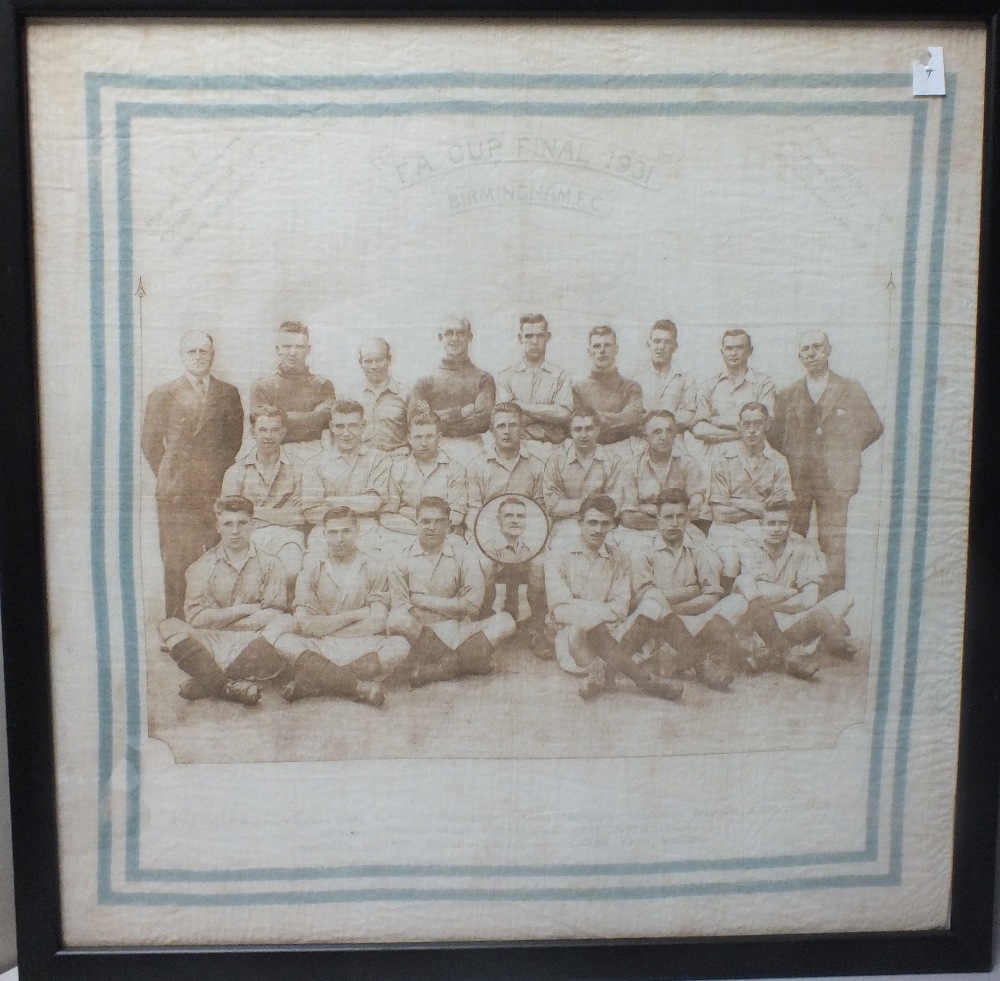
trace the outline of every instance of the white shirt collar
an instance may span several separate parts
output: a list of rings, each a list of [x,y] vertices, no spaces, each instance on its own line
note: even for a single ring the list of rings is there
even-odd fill
[[[326,452],[330,454],[333,457],[339,459],[344,458],[344,455],[340,448],[335,445],[331,445]],[[370,448],[365,443],[359,443],[357,450],[357,455],[362,456],[368,455]]]
[[[568,550],[575,553],[591,554],[583,542],[581,535]],[[597,551],[596,555],[606,558],[610,556],[609,546],[606,539]]]
[[[377,390],[366,380],[364,387],[362,389],[363,392],[372,394],[376,396],[386,391],[390,391],[394,394],[399,394],[398,385],[394,378],[390,375],[383,386]]]
[[[238,567],[231,561],[223,543],[219,542],[217,555],[220,560],[225,562],[233,568],[239,573],[251,559],[257,557],[257,550],[255,544],[251,541],[245,556],[244,560]]]
[[[423,547],[418,539],[411,545],[407,547],[411,555],[431,555],[432,553],[426,551]],[[439,554],[452,557],[455,553],[455,549],[451,541],[446,538]]]
[[[254,447],[247,456],[246,461],[246,466],[253,466],[259,469],[259,465],[256,446]],[[285,447],[281,446],[279,453],[277,462],[279,466],[283,464],[287,466],[291,466],[291,462],[287,454]]]
[[[606,461],[608,457],[607,452],[603,445],[598,444],[593,455],[589,459],[593,460]],[[581,463],[577,450],[576,444],[570,442],[567,452],[567,462],[580,461]]]
[[[513,370],[519,372],[526,372],[530,370],[538,370],[550,373],[553,371],[553,366],[546,360],[540,363],[536,369],[531,369],[523,359],[521,362],[514,366]]]
[[[484,452],[487,459],[492,459],[499,463],[500,461],[495,444]],[[518,453],[518,456],[526,459],[531,458],[522,440]]]

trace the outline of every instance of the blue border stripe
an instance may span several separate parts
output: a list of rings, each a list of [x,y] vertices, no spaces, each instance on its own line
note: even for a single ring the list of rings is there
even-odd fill
[[[123,457],[127,454],[128,480],[122,473],[119,480],[122,502],[129,501],[134,490],[133,453],[134,372],[126,372],[123,366],[133,364],[131,216],[130,131],[132,118],[136,116],[159,118],[216,118],[223,115],[327,115],[331,116],[370,115],[410,115],[417,106],[422,111],[437,111],[445,114],[508,115],[520,113],[527,115],[677,115],[697,113],[722,115],[741,114],[815,115],[818,110],[845,115],[911,115],[914,121],[908,202],[907,235],[904,247],[905,267],[902,284],[903,314],[901,330],[908,329],[908,343],[900,342],[904,352],[912,345],[916,256],[915,249],[919,212],[923,146],[926,124],[926,101],[909,99],[903,104],[879,102],[776,103],[729,102],[648,103],[638,106],[634,103],[542,103],[534,102],[493,104],[474,100],[455,100],[444,102],[367,105],[307,104],[284,106],[249,104],[205,105],[123,102],[118,105],[116,135],[119,140],[117,162],[121,256],[119,295],[119,313],[123,336],[120,340],[122,399],[121,433]],[[870,782],[869,819],[874,805],[874,824],[869,820],[868,846],[865,851],[798,856],[779,856],[750,860],[696,860],[638,865],[536,866],[493,868],[487,867],[415,866],[347,868],[334,870],[310,869],[283,869],[225,870],[218,872],[198,872],[182,870],[141,870],[138,861],[139,809],[139,750],[141,739],[137,678],[140,645],[135,609],[134,564],[122,561],[123,604],[132,606],[126,613],[127,651],[127,788],[129,801],[126,819],[126,866],[129,878],[159,881],[174,881],[174,875],[185,881],[247,881],[248,877],[271,879],[287,874],[296,879],[344,876],[409,874],[490,875],[574,875],[628,873],[645,874],[654,872],[765,868],[864,860],[877,856],[877,826],[880,780]],[[240,77],[223,77],[187,80],[196,84],[178,84],[179,80],[165,76],[140,76],[138,87],[157,88],[271,88],[320,87],[324,84],[331,88],[401,88],[421,84],[416,78],[441,87],[482,87],[565,88],[571,85],[645,88],[651,78],[654,84],[705,85],[719,86],[724,78],[740,84],[827,88],[851,86],[858,76],[774,76],[765,84],[765,76],[744,77],[715,76],[449,76],[454,84],[443,81],[441,76],[406,76],[366,78],[361,76],[319,77],[293,76],[264,86],[262,77],[243,77],[243,84],[231,84]],[[97,405],[98,390],[103,397],[104,378],[96,379],[98,368],[103,366],[104,339],[103,292],[103,210],[101,204],[100,128],[100,87],[129,84],[129,76],[105,75],[87,75],[89,156],[92,273],[91,312],[95,386],[92,492],[98,490],[94,500],[100,500],[104,485],[103,450],[104,404]],[[106,605],[103,611],[105,637],[102,644],[100,623],[98,627],[98,679],[107,702],[102,708],[99,736],[101,743],[99,798],[101,802],[102,827],[99,831],[99,877],[103,882],[100,895],[110,898],[111,832],[108,786],[112,763],[112,746],[108,625]],[[709,890],[700,894],[715,894],[718,890],[741,891],[774,891],[778,889],[810,889],[830,885],[888,884],[893,876],[874,875],[862,876],[852,875],[810,880],[786,880],[756,883],[729,883],[683,884],[677,889]],[[935,201],[935,233],[941,229],[937,266],[932,262],[932,277],[936,273],[938,319],[940,310],[940,274],[944,248],[943,231],[947,202],[947,167],[950,149],[950,128],[954,80],[949,73],[952,96],[948,101],[948,139],[943,133],[938,155],[938,189]],[[910,384],[908,360],[904,358],[897,394],[897,431],[894,443],[893,506],[901,502],[902,483],[897,483],[897,477],[905,474],[906,428]],[[200,903],[212,898],[213,904],[226,905],[232,900],[268,902],[271,895],[276,902],[310,902],[309,896],[317,896],[316,901],[338,901],[345,891],[328,891],[315,893],[236,894],[207,897],[196,894],[185,894],[191,902]],[[103,516],[92,516],[92,568],[95,584],[95,605],[101,596],[106,600]],[[571,896],[565,889],[549,890],[552,898],[613,898],[616,893],[623,898],[646,896],[643,890],[654,890],[649,895],[678,895],[668,887],[648,886],[624,891],[598,887],[594,890],[576,890]],[[131,555],[132,509],[123,503],[119,537],[123,557]],[[884,644],[877,692],[887,700],[892,646]],[[435,891],[407,889],[394,891],[374,890],[371,898],[432,898]],[[863,84],[874,86],[909,86],[910,75],[872,76]],[[912,682],[915,677],[916,639],[908,634],[906,667],[910,680],[909,699],[912,703]],[[442,898],[476,898],[476,890],[460,888],[456,890],[438,890]],[[901,830],[902,808],[901,793],[894,793],[893,831]],[[546,890],[512,890],[512,898],[545,898]],[[905,790],[905,760],[901,774],[897,749],[896,791]],[[930,469],[929,446],[921,446],[921,476]],[[884,738],[886,707],[880,716],[876,709],[876,737]],[[884,623],[889,622],[889,632],[894,630],[895,615],[888,617],[889,602],[895,611],[896,595],[889,595]],[[927,510],[924,500],[923,519],[923,540],[918,539],[915,547],[925,549]],[[129,902],[144,894],[114,893],[115,900]],[[933,391],[933,370],[929,364],[925,369],[925,394],[929,383]],[[923,422],[933,418],[933,407],[924,400]],[[901,522],[896,523],[896,563],[900,552]],[[919,625],[919,611],[911,605],[909,623]],[[156,902],[178,902],[165,894],[150,894]],[[499,898],[496,890],[480,890],[481,898]],[[880,778],[883,745],[876,761],[873,742],[873,762],[878,765]],[[348,890],[351,901],[360,901],[361,893],[357,890]],[[935,359],[937,350],[936,321],[932,318]],[[893,525],[890,521],[890,556],[893,543]],[[925,444],[931,437],[924,427]],[[628,79],[631,84],[621,84],[620,78]],[[96,466],[100,447],[100,469]],[[901,391],[905,387],[906,397],[901,399]],[[94,610],[100,622],[102,612]],[[104,583],[103,593],[97,586]]]
[[[902,106],[885,102],[825,103],[728,103],[721,104],[725,115],[744,115],[747,107],[766,115],[775,104],[789,114],[813,116],[825,110],[840,115],[910,116],[914,121],[912,133],[906,239],[902,285],[905,337],[911,338],[913,327],[916,251],[927,103],[909,101]],[[314,114],[315,106],[274,106],[266,104],[180,104],[119,102],[120,114],[145,118],[206,118]],[[845,864],[877,858],[878,813],[881,801],[881,780],[869,779],[868,811],[876,817],[868,825],[865,850],[840,853],[834,857],[794,854],[742,860],[731,867],[744,869],[790,867],[799,868],[825,864]],[[221,870],[200,873],[190,880],[188,870],[172,869],[145,870],[129,859],[139,848],[130,839],[126,849],[126,878],[130,881],[248,881],[257,877],[258,870]],[[613,865],[563,865],[558,874],[573,876],[601,874],[654,874],[666,871],[689,872],[718,868],[710,861],[695,860],[689,863],[633,863]],[[347,867],[320,869],[288,869],[294,879],[349,876],[423,876],[428,874],[421,866],[368,866],[363,872]],[[885,718],[891,683],[891,657],[883,657],[880,664],[879,699],[881,718]],[[721,108],[714,103],[656,103],[670,114],[693,115]],[[551,868],[507,866],[492,873],[500,875],[552,875]],[[370,116],[385,106],[333,106],[337,114]],[[141,739],[139,714],[129,716],[129,743]],[[462,103],[461,112],[468,112],[470,107],[510,111],[510,104]],[[531,111],[541,105],[544,115],[565,108],[563,103],[547,104],[524,103],[519,105]],[[468,876],[467,866],[436,866],[440,875]],[[616,115],[620,104],[633,109],[633,104],[600,103],[596,108],[602,114]],[[880,741],[877,760],[880,775],[884,740]],[[126,835],[138,834],[135,824],[126,824]],[[901,437],[904,458],[906,443],[904,420]],[[897,469],[905,470],[905,460],[897,460]],[[389,108],[411,108],[411,104],[403,103]],[[274,879],[265,869],[261,880]],[[119,194],[130,194],[129,186],[119,189]],[[130,671],[128,685],[133,688],[135,679]],[[905,401],[908,405],[909,381],[907,376]],[[874,734],[880,737],[885,724]],[[589,113],[596,107],[583,106]],[[909,339],[902,346],[908,351]],[[456,104],[444,103],[449,109]]]
[[[655,103],[605,102],[584,103],[508,102],[498,103],[476,100],[453,100],[449,101],[381,103],[294,103],[279,105],[262,103],[208,104],[146,103],[118,103],[122,109],[150,118],[194,118],[203,119],[245,117],[290,118],[308,117],[323,118],[357,117],[389,117],[443,115],[574,117],[593,118],[616,117],[681,117],[696,113],[709,116],[815,116],[819,110],[834,115],[900,116],[910,112],[892,103],[872,102],[785,103],[749,102],[659,102]]]
[[[134,465],[135,358],[132,284],[133,280],[133,227],[131,185],[131,116],[126,112],[118,112],[115,119],[117,195],[119,238],[118,300],[120,388],[119,451],[118,474],[120,507],[118,537],[126,665],[138,664],[141,648],[138,622],[133,550],[134,528],[133,505],[136,476]],[[127,875],[139,869],[141,738],[129,724],[125,755],[126,804],[125,865]],[[138,683],[128,683],[126,687],[126,717],[130,720],[141,716]]]
[[[300,75],[278,76],[256,75],[161,75],[97,73],[93,76],[102,87],[218,91],[271,90],[275,91],[334,90],[382,91],[432,87],[482,89],[514,88],[538,90],[593,89],[646,90],[659,87],[680,88],[722,88],[831,89],[902,88],[908,94],[912,87],[912,73],[858,74],[848,73],[841,75],[819,74],[788,75],[771,73],[719,73],[638,74],[597,74],[415,73],[392,75]]]
[[[86,108],[88,199],[91,218],[89,234],[90,262],[91,383],[92,425],[90,493],[91,573],[93,587],[98,693],[98,850],[99,854],[97,890],[100,902],[111,894],[111,859],[112,832],[110,783],[113,765],[112,688],[105,545],[105,519],[103,503],[105,495],[105,430],[106,426],[104,280],[104,220],[102,194],[100,86],[89,74],[86,79]]]
[[[854,876],[826,876],[808,880],[769,880],[757,882],[715,882],[679,884],[675,886],[557,887],[527,888],[469,888],[453,887],[414,889],[386,889],[374,888],[285,892],[281,891],[220,894],[132,892],[115,894],[117,899],[129,905],[214,906],[232,906],[234,898],[241,905],[295,905],[397,901],[445,901],[468,900],[492,901],[557,900],[565,901],[596,900],[641,900],[671,897],[800,892],[822,889],[893,886],[895,882],[885,874]]]
[[[128,881],[171,882],[233,882],[359,878],[401,878],[409,876],[438,877],[492,877],[503,878],[553,876],[560,877],[580,877],[606,875],[645,875],[710,871],[745,871],[866,862],[871,857],[864,851],[850,852],[827,852],[798,856],[779,855],[754,859],[693,859],[649,863],[553,864],[493,866],[481,865],[387,865],[345,866],[326,868],[284,867],[220,870],[142,869],[142,875]]]
[[[906,486],[906,463],[909,435],[908,407],[910,403],[912,377],[911,366],[915,313],[916,260],[919,220],[907,220],[904,247],[904,270],[901,283],[900,335],[899,344],[901,355],[897,380],[889,529],[887,549],[886,581],[897,588],[887,590],[883,610],[881,651],[876,692],[875,719],[870,761],[870,777],[867,822],[867,850],[873,857],[877,853],[883,764],[891,687],[891,677],[896,638],[896,620],[899,585],[897,581],[902,547],[903,503]],[[927,112],[926,102],[918,101],[915,108],[907,207],[908,217],[919,214],[922,189],[919,177],[923,170]]]
[[[928,323],[920,422],[914,553],[910,584],[911,598],[907,623],[902,692],[903,703],[908,709],[902,713],[894,779],[892,815],[893,826],[902,829],[912,718],[912,707],[915,691],[919,650],[922,602],[925,578],[933,454],[933,436],[941,323],[941,303],[950,169],[948,165],[951,153],[956,89],[956,80],[949,75],[947,82],[949,94],[942,107],[937,160],[937,176],[931,234],[927,319]],[[890,867],[898,877],[902,871],[902,834],[891,843]]]

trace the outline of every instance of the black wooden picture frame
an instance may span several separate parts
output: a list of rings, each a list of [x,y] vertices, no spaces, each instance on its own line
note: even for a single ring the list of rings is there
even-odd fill
[[[594,979],[712,978],[982,971],[990,967],[998,779],[998,666],[995,635],[1000,564],[994,547],[1000,536],[993,490],[1000,484],[995,448],[999,418],[1000,308],[997,270],[1000,174],[996,153],[1000,121],[1000,5],[994,0],[878,0],[874,2],[763,0],[657,0],[540,0],[416,0],[309,4],[296,0],[4,0],[0,6],[0,237],[0,318],[5,338],[0,362],[8,427],[0,443],[0,568],[21,978],[25,979],[179,979],[446,978],[464,981],[519,981],[523,979]],[[940,22],[981,24],[988,33],[970,537],[950,930],[940,932],[680,939],[665,937],[623,941],[262,947],[68,949],[61,937],[53,721],[49,664],[35,319],[24,25],[31,18],[153,17],[577,18],[740,20],[744,22]]]

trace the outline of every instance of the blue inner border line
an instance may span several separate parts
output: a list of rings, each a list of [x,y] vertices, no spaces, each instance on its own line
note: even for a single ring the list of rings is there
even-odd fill
[[[462,88],[473,89],[521,88],[529,90],[695,88],[826,89],[911,88],[911,73],[863,73],[846,75],[806,74],[793,75],[757,73],[597,74],[589,73],[561,74],[455,73],[410,73],[386,75],[356,74],[334,75],[205,75],[201,76],[104,73],[88,73],[88,83],[99,89],[119,88],[161,90],[245,91],[262,89],[278,91],[327,90],[402,90],[427,87],[450,89]]]
[[[131,202],[131,126],[133,118],[214,118],[225,115],[408,115],[414,112],[487,115],[567,115],[794,114],[909,115],[913,120],[901,316],[901,364],[896,407],[897,414],[887,579],[895,584],[902,541],[901,508],[906,452],[918,224],[927,102],[908,97],[905,102],[757,103],[494,103],[460,100],[368,106],[306,105],[118,103],[115,124],[120,260],[118,297],[122,375],[120,436],[123,467],[118,480],[122,503],[119,531],[122,583],[126,641],[126,880],[203,882],[417,875],[498,876],[640,874],[782,867],[868,861],[877,857],[878,815],[891,657],[880,658],[869,794],[867,848],[862,851],[747,859],[577,866],[372,866],[334,869],[142,870],[139,863],[140,726],[138,672],[140,649],[131,547],[135,394],[133,352]],[[94,387],[92,491],[97,502],[103,489],[105,404],[103,283],[104,247],[100,134],[102,85],[160,88],[259,88],[268,80],[271,88],[403,88],[402,77],[346,77],[267,79],[193,78],[181,80],[164,77],[91,75],[87,80],[92,269],[91,321]],[[761,890],[816,888],[826,885],[891,884],[899,879],[906,761],[900,754],[908,743],[922,587],[922,560],[926,546],[927,500],[922,493],[918,521],[906,646],[904,704],[894,777],[891,864],[886,874],[758,882],[686,884],[672,887],[515,890],[516,898],[603,898]],[[145,894],[115,892],[110,885],[111,854],[110,779],[112,760],[111,676],[103,513],[95,505],[91,527],[101,706],[99,781],[99,892],[103,901],[131,901]],[[949,74],[949,96],[942,115],[928,305],[930,335],[925,369],[919,488],[929,489],[940,292],[955,81]],[[307,902],[401,898],[500,898],[504,890],[356,890],[205,895],[151,893],[148,901],[241,902]],[[579,87],[617,85],[621,76],[408,76],[439,87],[482,87],[569,88],[571,77]],[[712,76],[654,76],[655,84],[718,85],[721,77],[735,84],[764,84],[777,78],[776,87],[799,87],[795,76]],[[804,88],[861,87],[857,77],[805,76]],[[883,650],[891,650],[897,593],[891,592],[883,615]],[[910,76],[866,76],[865,87],[909,85]],[[625,76],[625,87],[646,87],[647,76]]]

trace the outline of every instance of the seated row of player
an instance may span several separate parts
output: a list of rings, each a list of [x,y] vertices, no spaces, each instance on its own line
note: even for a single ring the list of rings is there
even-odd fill
[[[464,468],[441,450],[440,423],[433,413],[416,414],[409,421],[410,454],[394,458],[363,444],[364,408],[356,402],[337,402],[331,418],[332,445],[297,465],[280,442],[286,428],[283,410],[265,405],[251,412],[256,449],[228,470],[222,482],[221,495],[246,497],[256,505],[254,542],[282,560],[290,585],[299,572],[305,550],[323,546],[319,522],[331,507],[349,507],[360,520],[362,548],[391,554],[410,545],[416,533],[416,503],[424,497],[440,497],[449,504],[450,533],[474,541],[476,521],[486,501],[517,493],[535,501],[553,524],[549,547],[556,550],[575,534],[582,501],[593,495],[608,495],[615,503],[621,519],[613,540],[631,554],[652,542],[657,528],[655,502],[666,489],[683,489],[689,500],[689,516],[724,560],[723,575],[731,581],[736,575],[738,546],[759,533],[760,521],[768,503],[793,501],[787,462],[766,443],[770,415],[762,403],[749,403],[739,411],[739,440],[712,464],[710,484],[678,439],[676,419],[667,409],[648,412],[638,452],[625,462],[599,444],[600,422],[595,411],[579,407],[572,412],[569,443],[553,452],[544,466],[522,443],[523,411],[513,402],[495,406],[492,415],[493,445]]]
[[[255,706],[265,682],[277,682],[286,701],[319,696],[343,697],[377,706],[384,704],[386,684],[413,687],[494,671],[493,648],[517,632],[518,596],[498,614],[488,598],[481,556],[449,534],[452,508],[442,497],[425,497],[415,504],[416,539],[388,561],[359,549],[359,518],[348,506],[331,507],[322,521],[323,549],[308,553],[296,582],[290,615],[285,574],[279,560],[252,543],[254,504],[243,496],[222,497],[214,507],[221,541],[188,569],[184,619],[167,618],[160,633],[175,662],[189,677],[179,691],[184,699],[218,698]],[[656,537],[634,562],[608,540],[616,521],[616,504],[608,495],[589,495],[580,505],[576,536],[560,550],[544,553],[543,607],[532,608],[530,619],[544,613],[543,629],[563,670],[582,677],[579,695],[590,700],[615,684],[617,675],[631,680],[638,690],[658,698],[679,700],[687,672],[715,690],[728,690],[735,670],[779,670],[812,680],[826,655],[849,660],[856,653],[845,618],[853,601],[843,590],[819,599],[824,562],[812,545],[790,531],[788,504],[773,502],[765,508],[762,537],[738,547],[739,572],[730,595],[724,595],[718,558],[705,541],[687,535],[690,501],[682,489],[663,490],[655,503]],[[525,502],[513,496],[505,501],[513,519],[504,531],[523,529]],[[819,640],[812,654],[802,646]]]

